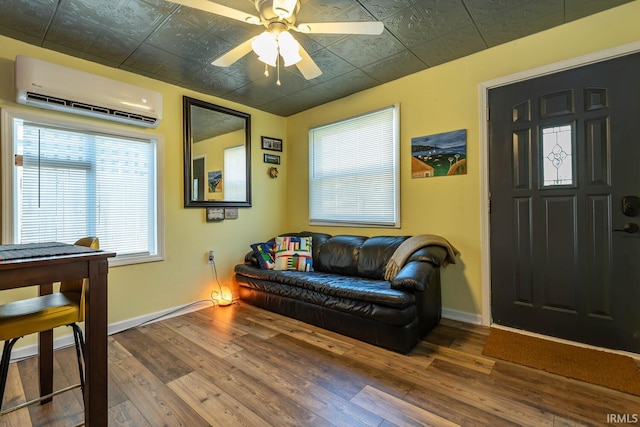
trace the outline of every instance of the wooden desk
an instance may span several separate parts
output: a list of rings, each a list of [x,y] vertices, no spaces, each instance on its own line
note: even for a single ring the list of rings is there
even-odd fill
[[[67,280],[89,278],[85,296],[85,319],[86,359],[85,364],[86,376],[84,403],[86,425],[91,427],[106,426],[108,421],[107,334],[107,284],[108,264],[107,259],[117,254],[94,250],[73,254],[58,254],[65,251],[58,249],[51,252],[59,255],[47,256],[40,254],[25,258],[0,260],[0,290],[4,290],[36,285],[40,285],[40,294],[52,293],[52,283]],[[45,395],[52,391],[53,381],[53,331],[47,331],[39,334],[39,350],[40,394]],[[64,245],[72,249],[74,245]]]

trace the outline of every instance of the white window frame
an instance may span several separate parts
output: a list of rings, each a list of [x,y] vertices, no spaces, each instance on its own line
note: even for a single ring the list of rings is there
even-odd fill
[[[357,227],[394,228],[400,228],[400,104],[397,103],[392,105],[362,114],[312,128],[309,131],[309,223],[312,225],[323,225]],[[387,110],[391,110],[393,115],[392,148],[393,152],[389,161],[391,161],[393,166],[393,192],[390,196],[393,201],[393,219],[388,221],[356,220],[352,218],[314,218],[313,200],[311,195],[314,172],[314,147],[313,134],[315,130],[328,127],[342,124],[350,121],[354,121]]]
[[[15,142],[13,138],[13,124],[15,119],[72,129],[79,132],[100,133],[127,138],[154,141],[155,147],[155,171],[156,175],[154,192],[156,208],[155,229],[155,252],[144,255],[117,256],[108,260],[110,266],[117,266],[149,262],[160,261],[164,259],[164,176],[163,168],[164,162],[163,148],[165,139],[162,135],[146,132],[119,125],[106,124],[68,118],[62,118],[52,114],[31,112],[24,110],[3,108],[1,112],[1,160],[2,170],[1,174],[2,184],[2,244],[8,244],[15,243],[15,217],[17,210],[17,195],[15,189],[15,180],[16,174],[13,162],[14,158]]]

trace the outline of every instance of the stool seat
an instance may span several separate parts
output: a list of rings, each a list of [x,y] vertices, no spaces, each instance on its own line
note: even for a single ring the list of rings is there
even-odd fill
[[[64,325],[69,325],[79,321],[79,307],[80,292],[68,292],[66,293],[56,293],[33,298],[8,303],[0,306],[0,341],[49,330]]]

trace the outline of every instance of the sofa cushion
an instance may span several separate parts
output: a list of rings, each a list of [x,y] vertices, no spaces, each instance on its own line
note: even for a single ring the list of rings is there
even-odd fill
[[[311,245],[312,247],[312,252],[314,263],[314,268],[315,270],[315,265],[320,249],[325,242],[332,236],[325,233],[321,233],[306,231],[301,232],[294,234],[299,237],[311,237],[312,241]]]
[[[417,311],[415,304],[399,309],[370,302],[341,297],[309,289],[275,283],[256,278],[241,276],[239,280],[241,296],[244,289],[258,290],[268,295],[270,303],[277,304],[277,299],[270,296],[278,296],[306,303],[311,305],[349,314],[361,318],[370,319],[392,325],[402,326],[410,324],[416,321]],[[293,271],[284,271],[283,273],[300,273]]]
[[[275,270],[282,270],[313,271],[313,264],[311,246],[312,239],[309,237],[278,236],[275,240]]]
[[[390,282],[385,281],[350,277],[328,273],[314,272],[263,270],[253,266],[242,264],[235,267],[236,276],[241,282],[246,278],[253,278],[284,285],[294,288],[301,288],[336,297],[358,301],[373,303],[397,309],[401,309],[415,305],[415,295],[404,290],[391,288]]]
[[[275,263],[274,242],[263,242],[261,243],[256,243],[250,245],[256,258],[256,260],[262,269],[274,269]]]
[[[409,237],[403,236],[376,236],[365,240],[359,250],[359,254],[357,262],[357,275],[360,277],[382,280],[384,279],[385,271],[388,261],[400,244]]]
[[[315,269],[323,272],[348,276],[357,276],[358,272],[357,265],[360,247],[368,238],[361,236],[340,235],[329,238],[322,246],[319,252]]]

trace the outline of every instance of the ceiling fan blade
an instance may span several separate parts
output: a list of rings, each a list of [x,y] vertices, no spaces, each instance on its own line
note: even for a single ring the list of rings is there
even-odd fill
[[[252,51],[252,42],[255,38],[254,36],[248,40],[242,43],[224,54],[212,62],[212,66],[213,65],[221,67],[226,67],[230,66],[237,61],[247,54]]]
[[[296,63],[297,67],[303,76],[306,80],[310,80],[320,76],[322,73],[322,71],[313,60],[305,49],[300,45],[299,53],[302,59],[302,60]]]
[[[247,23],[259,25],[261,24],[260,18],[256,16],[225,6],[206,0],[166,0],[168,1],[186,6],[192,8],[208,12]]]
[[[335,22],[309,23],[301,24],[296,27],[291,28],[302,33],[325,34],[354,34],[377,35],[381,34],[384,30],[384,23],[377,21],[369,21],[367,22]]]

